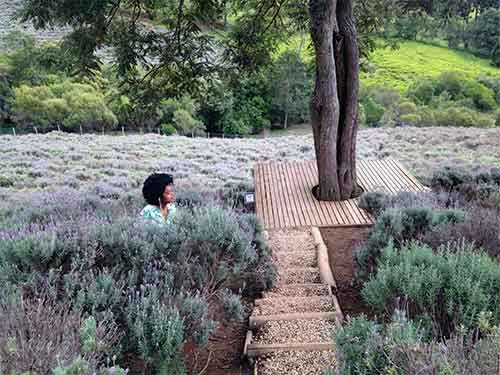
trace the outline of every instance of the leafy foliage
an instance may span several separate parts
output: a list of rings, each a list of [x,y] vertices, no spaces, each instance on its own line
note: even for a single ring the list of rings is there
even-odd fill
[[[498,57],[498,51],[500,47],[500,33],[498,25],[500,24],[500,9],[490,8],[481,13],[468,29],[465,36],[465,39],[469,44],[471,48],[481,55],[490,57],[495,66],[500,67],[500,61]]]
[[[368,320],[364,317],[359,317],[349,320],[345,326],[335,332],[334,336],[337,361],[340,374],[352,375],[359,374],[388,374],[401,375],[416,372],[427,375],[437,374],[482,375],[495,375],[499,364],[497,354],[500,346],[499,337],[499,327],[492,324],[490,313],[485,312],[480,314],[476,323],[476,331],[469,334],[462,331],[445,340],[426,338],[416,324],[408,320],[403,312],[398,311],[389,323],[385,325]],[[480,332],[481,338],[477,339]]]
[[[358,276],[363,279],[367,279],[371,275],[375,273],[379,258],[384,248],[392,244],[399,249],[406,241],[422,239],[426,233],[434,228],[451,223],[463,222],[465,218],[464,212],[456,210],[436,210],[429,207],[421,207],[396,208],[386,209],[379,217],[365,244],[360,247],[354,254],[358,272]],[[380,212],[383,203],[380,198],[372,201],[376,209]]]
[[[364,284],[362,292],[364,299],[379,312],[390,312],[394,306],[406,306],[411,317],[423,322],[432,322],[432,327],[438,336],[448,336],[461,325],[469,331],[473,329],[481,311],[488,311],[492,312],[492,321],[497,325],[500,321],[500,311],[498,302],[500,285],[500,265],[485,254],[477,251],[467,245],[442,250],[436,253],[430,247],[413,242],[404,246],[399,250],[392,245],[387,246],[383,251],[376,274],[373,279]]]
[[[43,86],[35,86],[31,87],[24,85],[14,89],[12,108],[16,121],[23,125],[31,124],[44,127],[57,125],[61,125],[72,130],[76,130],[81,126],[89,129],[113,126],[118,122],[115,116],[107,107],[103,95],[91,85],[76,83],[69,81]]]

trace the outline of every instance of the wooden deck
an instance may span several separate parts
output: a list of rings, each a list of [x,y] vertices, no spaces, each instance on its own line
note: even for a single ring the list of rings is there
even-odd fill
[[[283,163],[258,163],[254,168],[256,214],[263,219],[266,229],[271,229],[314,226],[323,227],[369,225],[374,223],[373,217],[358,206],[358,198],[339,202],[319,202],[313,196],[311,190],[318,182],[316,160],[308,161],[295,161]],[[358,182],[365,191],[380,191],[393,194],[402,191],[420,192],[427,189],[403,168],[400,163],[392,159],[367,161],[357,161],[358,175]]]

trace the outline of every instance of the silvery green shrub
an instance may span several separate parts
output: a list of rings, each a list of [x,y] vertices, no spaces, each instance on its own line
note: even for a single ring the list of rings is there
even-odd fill
[[[241,318],[243,311],[239,302],[240,297],[272,285],[276,275],[267,246],[262,236],[262,224],[254,215],[237,213],[210,200],[188,207],[179,206],[177,215],[172,226],[162,228],[141,220],[137,216],[143,203],[129,195],[113,199],[103,198],[93,193],[66,192],[38,193],[15,200],[13,206],[3,204],[2,209],[5,214],[0,221],[0,281],[20,291],[29,298],[35,298],[43,292],[49,293],[79,313],[92,315],[98,324],[117,326],[122,338],[112,353],[117,355],[118,364],[123,364],[124,358],[134,356],[144,362],[146,373],[183,374],[185,369],[182,354],[183,345],[190,343],[200,347],[205,345],[222,320]]]

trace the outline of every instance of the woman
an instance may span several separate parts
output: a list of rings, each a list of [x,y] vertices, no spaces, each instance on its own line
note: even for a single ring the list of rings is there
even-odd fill
[[[140,214],[143,218],[147,219],[161,226],[172,223],[173,218],[176,210],[175,203],[175,193],[173,181],[173,177],[168,174],[160,174],[154,173],[145,180],[142,191],[147,204],[142,210]]]

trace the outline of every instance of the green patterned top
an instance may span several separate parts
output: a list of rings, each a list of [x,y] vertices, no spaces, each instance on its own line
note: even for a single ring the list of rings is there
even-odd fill
[[[143,208],[140,214],[141,217],[161,226],[167,225],[172,223],[173,217],[175,216],[176,208],[173,203],[168,212],[168,215],[166,221],[163,216],[159,207],[152,205],[148,205]]]

